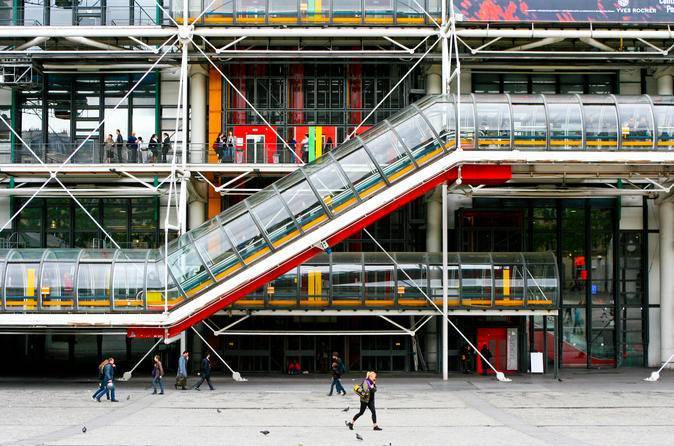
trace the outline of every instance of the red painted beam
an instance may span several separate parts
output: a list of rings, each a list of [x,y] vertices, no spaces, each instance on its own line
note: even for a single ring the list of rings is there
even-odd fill
[[[317,255],[322,250],[310,246],[305,252],[270,270],[256,279],[213,302],[175,325],[166,328],[156,327],[130,327],[127,331],[127,336],[139,338],[173,337],[256,290],[266,283]],[[425,183],[421,184],[402,195],[396,200],[385,205],[372,214],[366,215],[345,230],[331,236],[327,239],[328,245],[333,246],[385,216],[428,192],[443,183],[455,181],[458,177],[458,169],[454,168]],[[493,185],[503,183],[511,178],[511,166],[489,165],[464,165],[461,169],[462,183],[474,185],[485,184]]]

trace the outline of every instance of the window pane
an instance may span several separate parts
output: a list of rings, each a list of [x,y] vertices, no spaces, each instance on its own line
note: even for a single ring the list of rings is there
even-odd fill
[[[78,278],[77,282],[78,290],[78,303],[80,307],[107,308],[110,303],[110,290],[108,289],[110,277],[111,263],[80,263],[78,271]]]
[[[442,152],[442,148],[437,146],[438,144],[433,132],[424,119],[420,115],[415,115],[395,126],[395,129],[399,137],[408,148],[416,161],[421,165],[423,165],[438,154]]]
[[[365,141],[367,147],[390,181],[393,181],[409,171],[412,167],[411,162],[404,148],[396,136],[390,131],[385,131],[379,135]]]
[[[674,145],[674,106],[666,105],[659,105],[654,107],[657,126],[658,148],[671,149]]]
[[[550,145],[552,150],[567,149],[577,149],[581,146],[582,140],[582,122],[580,105],[572,103],[570,104],[548,104],[549,121],[550,129]]]
[[[479,139],[479,148],[486,149],[498,149],[510,146],[510,115],[508,103],[477,103],[477,112]]]
[[[617,146],[617,127],[618,129],[616,110],[614,106],[610,105],[584,105],[586,136],[586,143],[589,149],[615,149]]]
[[[653,145],[653,132],[654,124],[650,105],[646,104],[619,104],[618,107],[621,119],[622,147],[627,150],[642,149],[650,149]]]
[[[367,154],[364,148],[360,147],[347,155],[342,157],[339,161],[349,180],[351,181],[359,195],[364,198],[372,194],[382,187],[384,184],[376,167]]]
[[[298,233],[294,223],[284,206],[280,198],[274,194],[263,202],[253,207],[253,211],[275,247],[291,240]]]
[[[325,167],[309,175],[309,179],[326,205],[336,214],[348,209],[352,205],[357,201],[348,185],[348,182],[339,171],[336,163],[333,162]]]
[[[281,195],[301,227],[306,231],[318,223],[326,219],[325,212],[318,199],[309,186],[305,179],[288,188],[281,191]]]
[[[515,148],[544,148],[546,145],[546,134],[545,109],[543,105],[513,104],[513,121]]]
[[[246,263],[250,263],[268,251],[265,240],[263,239],[257,226],[247,211],[232,220],[224,224],[224,229],[237,250],[243,258]]]
[[[74,282],[75,266],[75,262],[45,262],[42,271],[41,289],[43,302],[43,308],[47,310],[58,310],[66,308],[72,308],[74,305],[74,290],[73,286]]]

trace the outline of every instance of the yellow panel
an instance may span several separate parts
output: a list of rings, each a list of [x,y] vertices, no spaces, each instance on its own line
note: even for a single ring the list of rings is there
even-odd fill
[[[323,148],[322,139],[322,128],[321,126],[317,126],[316,128],[315,126],[315,157],[318,158],[322,156],[322,146]]]
[[[308,275],[308,295],[310,299],[312,299],[314,295],[314,272],[309,270]]]
[[[35,269],[29,267],[26,271],[26,296],[33,297],[35,294],[36,278]]]
[[[314,286],[315,294],[317,300],[320,300],[322,296],[322,271],[318,270],[314,272],[314,280],[315,282]]]
[[[510,269],[508,268],[504,268],[503,271],[503,295],[506,296],[510,296]]]

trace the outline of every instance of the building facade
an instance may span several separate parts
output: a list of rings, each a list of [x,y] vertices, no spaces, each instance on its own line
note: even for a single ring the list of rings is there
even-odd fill
[[[674,89],[667,50],[672,40],[662,14],[632,18],[642,24],[640,30],[582,17],[570,28],[566,16],[509,16],[499,2],[477,2],[483,9],[457,5],[452,16],[449,2],[386,0],[242,0],[212,3],[190,0],[185,16],[182,2],[52,0],[0,4],[0,31],[4,45],[0,86],[0,168],[4,192],[0,197],[3,249],[30,254],[32,249],[153,250],[197,227],[306,163],[326,157],[339,146],[388,120],[429,94],[462,93],[463,106],[475,112],[464,133],[489,149],[539,131],[546,148],[553,147],[556,133],[578,142],[563,147],[575,152],[607,140],[607,150],[627,150],[641,140],[653,141],[666,151],[674,118],[653,105],[667,102]],[[485,265],[473,279],[495,303],[511,274],[538,274],[536,269],[503,268],[505,252],[553,255],[556,273],[555,310],[461,306],[449,317],[473,344],[491,346],[498,369],[525,372],[531,368],[529,352],[543,352],[545,366],[601,368],[659,366],[674,343],[671,290],[673,210],[669,195],[670,170],[665,164],[649,177],[626,168],[622,174],[533,168],[495,186],[452,186],[447,199],[447,243],[464,280],[471,265]],[[417,277],[431,294],[437,291],[431,281],[443,245],[441,196],[439,188],[399,208],[330,248],[329,257],[306,262],[195,327],[238,370],[245,372],[281,372],[295,359],[309,372],[327,371],[330,352],[341,352],[351,370],[422,371],[458,370],[463,338],[451,329],[447,346],[442,343],[442,318],[434,308],[407,308],[399,301],[422,297],[381,249],[421,266]],[[131,363],[153,343],[95,330],[38,330],[28,326],[5,336],[15,356],[27,359],[6,372],[17,372],[36,358],[77,367],[112,353]],[[12,284],[6,271],[3,287],[37,287],[25,267]],[[202,340],[189,329],[181,342],[199,357],[204,348]],[[457,33],[456,47],[443,52],[441,28]],[[183,82],[188,84],[186,130],[181,123]],[[177,166],[190,173],[186,180],[167,179]],[[633,100],[640,104],[629,117],[619,104]],[[49,178],[49,169],[59,167],[63,188]],[[181,69],[182,47],[189,46],[188,72]],[[164,355],[177,355],[179,344],[161,346]],[[117,280],[102,272],[90,283],[101,282]],[[131,296],[132,284],[113,285]],[[560,118],[553,116],[565,104],[573,104]],[[459,300],[471,293],[465,281]],[[458,52],[460,72],[453,59]],[[353,304],[334,303],[349,298]]]

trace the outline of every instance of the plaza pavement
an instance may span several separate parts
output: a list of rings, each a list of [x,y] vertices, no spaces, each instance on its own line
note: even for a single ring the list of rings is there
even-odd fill
[[[351,372],[343,381],[348,392],[347,396],[326,397],[330,379],[326,374],[295,377],[250,375],[247,383],[237,383],[222,375],[215,379],[216,390],[211,392],[205,384],[200,391],[174,391],[172,377],[167,377],[167,392],[165,396],[151,395],[148,377],[135,377],[128,383],[117,383],[117,404],[92,402],[91,395],[97,386],[94,380],[64,380],[0,378],[0,445],[280,445],[284,446],[373,445],[481,445],[665,445],[674,442],[674,371],[665,371],[659,383],[642,382],[651,371],[642,369],[562,371],[560,382],[549,376],[516,375],[509,384],[478,376],[452,375],[448,382],[442,382],[437,375],[380,375],[376,400],[381,432],[373,432],[368,411],[358,422],[355,431],[348,431],[343,422],[357,411],[358,400],[351,390],[357,376]]]

